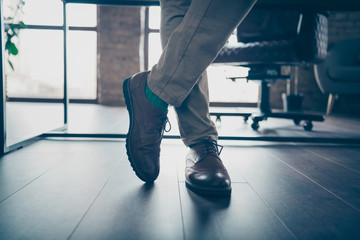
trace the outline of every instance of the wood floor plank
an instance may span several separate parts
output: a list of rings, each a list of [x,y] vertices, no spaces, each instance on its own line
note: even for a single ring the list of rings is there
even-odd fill
[[[335,115],[331,116],[328,116],[326,120],[326,125],[331,128],[335,131],[338,132],[348,134],[355,134],[359,135],[360,133],[360,119],[357,115],[357,117],[353,116],[346,116]]]
[[[192,192],[186,189],[185,184],[180,184],[182,205],[184,218],[185,234],[187,240],[208,239],[247,239],[266,240],[270,239],[285,240],[296,239],[291,233],[264,203],[247,183],[234,183],[231,198],[213,198],[203,197]]]
[[[360,174],[338,165],[319,156],[298,146],[284,146],[284,147],[273,149],[271,148],[265,149],[269,154],[274,156],[298,171],[302,174],[327,190],[355,208],[356,210],[360,212],[360,200],[359,196],[360,188]]]
[[[70,142],[61,142],[54,140],[46,140],[35,142],[19,150],[3,156],[0,160],[0,202],[1,202],[30,183],[60,162],[68,158],[78,148],[79,144],[73,144]]]
[[[79,146],[84,145],[85,145],[84,141],[82,144],[79,140],[74,141],[68,138],[66,142],[64,139],[44,139],[39,141],[34,142],[31,144],[20,149],[19,151],[23,153],[53,153],[54,155],[58,154],[62,154],[66,153],[70,154],[78,150]],[[14,153],[17,152],[16,150]]]
[[[110,179],[99,196],[83,219],[70,239],[131,239],[137,240],[146,239],[183,239],[183,229],[176,168],[176,162],[172,161],[172,155],[177,154],[174,150],[170,156],[165,150],[161,155],[161,172],[159,177],[154,184],[145,184],[137,178],[130,167],[127,159],[123,159],[116,171]]]
[[[331,146],[325,145],[323,146],[309,146],[304,150],[317,154],[327,160],[349,169],[351,171],[357,172],[360,173],[360,150],[359,146],[336,145]]]
[[[5,200],[32,182],[55,166],[69,157],[69,153],[64,152],[59,154],[45,153],[41,153],[27,152],[17,151],[12,154],[4,156],[0,161],[0,204]]]
[[[124,156],[124,143],[116,142],[86,142],[86,144],[79,144],[79,150],[68,158],[24,188],[0,204],[0,239],[66,239],[94,200],[118,164],[121,156]],[[76,145],[75,141],[72,144]]]
[[[360,239],[360,227],[359,229],[360,216],[359,212],[304,176],[288,166],[272,155],[266,150],[259,148],[241,148],[242,153],[247,158],[234,158],[237,168],[252,187],[281,220],[285,223],[298,239]],[[226,157],[230,158],[239,154],[239,149],[233,148],[227,151]]]

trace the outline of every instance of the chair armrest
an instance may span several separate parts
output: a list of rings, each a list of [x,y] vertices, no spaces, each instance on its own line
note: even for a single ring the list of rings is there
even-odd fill
[[[328,68],[328,73],[329,77],[335,81],[355,82],[359,82],[360,84],[360,67],[354,66],[335,66],[329,69]]]

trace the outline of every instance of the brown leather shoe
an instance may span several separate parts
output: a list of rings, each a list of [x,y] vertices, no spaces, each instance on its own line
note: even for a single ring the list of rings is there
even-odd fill
[[[197,144],[192,146],[186,160],[186,167],[185,171],[186,183],[187,188],[197,193],[208,195],[223,195],[227,196],[231,194],[231,181],[227,171],[222,162],[219,156],[221,151],[217,150],[219,145],[214,140],[208,139],[208,140]]]
[[[127,155],[133,169],[138,177],[145,182],[152,182],[159,176],[159,166],[160,146],[167,119],[167,112],[164,112],[150,103],[145,96],[145,89],[147,80],[148,72],[142,72],[126,79],[123,85],[123,90],[128,112],[129,112],[130,122],[129,130],[127,136],[126,143]]]

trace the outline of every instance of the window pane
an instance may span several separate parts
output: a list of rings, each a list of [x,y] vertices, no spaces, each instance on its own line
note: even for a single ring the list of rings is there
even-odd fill
[[[69,31],[68,42],[68,72],[69,94],[69,98],[84,99],[96,99],[96,93],[97,85],[96,87],[97,75],[97,36],[96,32],[91,31]]]
[[[36,30],[26,29],[21,31],[18,43],[19,53],[17,56],[11,56],[11,60],[14,65],[15,71],[13,72],[7,64],[5,64],[7,76],[7,93],[9,97],[61,98],[63,97],[63,93],[62,89],[63,85],[63,35],[62,31],[48,30]]]
[[[149,7],[149,13],[150,17],[149,18],[149,28],[152,29],[160,29],[160,13],[161,15],[160,7]]]
[[[160,38],[160,34],[158,33],[152,33],[150,34],[149,35],[149,68],[151,69],[152,66],[157,63],[161,55],[162,51]]]
[[[68,4],[67,11],[67,17],[69,26],[95,27],[97,24],[97,6],[93,4],[92,5],[88,4]]]
[[[19,48],[19,55],[10,57],[15,67],[14,73],[7,64],[6,66],[7,78],[7,93],[9,97],[40,98],[63,98],[63,50],[62,31],[50,30],[36,30],[26,29],[21,32],[18,44]],[[78,31],[69,31],[68,60],[68,74],[69,94],[70,98],[91,99],[96,99],[97,54],[96,51],[97,37],[96,32]]]
[[[63,21],[63,5],[61,0],[27,0],[25,5],[23,9],[23,14],[22,18],[25,23],[31,25],[62,25]],[[15,1],[11,0],[9,1]]]
[[[29,25],[63,25],[63,6],[61,0],[27,0],[23,8],[19,13],[18,17],[22,20]],[[68,24],[72,26],[95,27],[97,24],[97,6],[93,4],[67,4],[67,10]],[[4,16],[12,16],[17,6],[18,0],[4,0]]]
[[[225,66],[209,66],[207,70],[208,75],[209,85],[210,102],[243,102],[241,103],[249,102],[253,103],[258,101],[259,85],[252,81],[246,81],[246,79],[237,79],[234,81],[226,78],[235,77],[246,77],[248,73],[248,68],[241,67]]]

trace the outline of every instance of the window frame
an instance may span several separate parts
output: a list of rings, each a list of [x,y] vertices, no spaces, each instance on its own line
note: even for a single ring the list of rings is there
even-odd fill
[[[6,96],[6,100],[12,102],[46,102],[59,103],[63,102],[63,98],[43,98],[21,97],[10,97]],[[45,30],[64,31],[64,29],[63,25],[43,25],[27,24],[26,30]],[[94,99],[84,98],[70,98],[69,101],[71,103],[98,103],[98,92],[96,88],[96,95]],[[71,31],[87,31],[98,32],[98,30],[97,26],[90,27],[69,25],[68,30]],[[19,26],[19,24],[11,24],[14,26]],[[20,31],[24,30],[20,28]],[[97,89],[97,85],[96,83],[96,87]],[[98,80],[97,78],[96,81]]]

